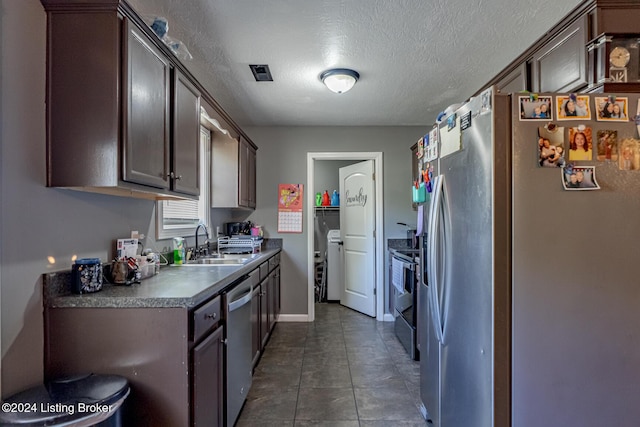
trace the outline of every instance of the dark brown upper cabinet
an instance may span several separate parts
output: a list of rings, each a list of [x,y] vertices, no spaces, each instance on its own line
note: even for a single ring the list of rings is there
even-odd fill
[[[570,92],[578,90],[587,85],[587,63],[586,59],[587,29],[587,17],[583,16],[556,36],[543,48],[534,54],[532,61],[532,91],[537,92]]]
[[[196,83],[182,71],[178,61],[130,10],[117,1],[85,1],[41,0],[47,14],[47,186],[64,187],[96,192],[153,199],[182,198],[196,198],[199,194],[199,161],[200,91]]]

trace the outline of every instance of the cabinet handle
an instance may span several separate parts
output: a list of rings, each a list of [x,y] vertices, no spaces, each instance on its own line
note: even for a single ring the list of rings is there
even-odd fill
[[[217,313],[213,313],[211,314],[206,314],[205,317],[207,319],[216,319],[217,317]]]
[[[174,173],[173,172],[169,172],[171,173],[167,174],[167,177],[171,179],[175,178],[174,177]]]
[[[174,178],[177,180],[181,180],[182,179],[182,175],[178,175]]]
[[[227,344],[227,340],[225,337],[223,340],[222,338],[220,342],[225,345]]]

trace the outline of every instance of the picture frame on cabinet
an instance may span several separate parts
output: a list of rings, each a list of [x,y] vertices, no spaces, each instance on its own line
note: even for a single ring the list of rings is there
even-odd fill
[[[603,121],[628,122],[629,118],[628,109],[628,97],[623,97],[609,96],[607,97],[595,97],[595,106],[597,110],[597,121]]]

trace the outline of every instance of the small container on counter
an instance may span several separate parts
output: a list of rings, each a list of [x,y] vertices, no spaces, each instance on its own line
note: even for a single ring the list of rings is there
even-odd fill
[[[72,266],[72,291],[79,294],[96,292],[101,290],[103,282],[102,264],[99,258],[84,258],[80,259],[77,259]]]

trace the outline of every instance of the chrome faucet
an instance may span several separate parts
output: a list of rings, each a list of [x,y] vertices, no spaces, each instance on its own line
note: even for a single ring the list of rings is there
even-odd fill
[[[200,227],[204,228],[205,233],[206,237],[207,249],[206,251],[208,252],[208,248],[209,236],[208,230],[205,224],[203,223],[199,223],[195,230],[195,257],[197,258],[200,252],[200,250],[198,240],[198,234]]]

